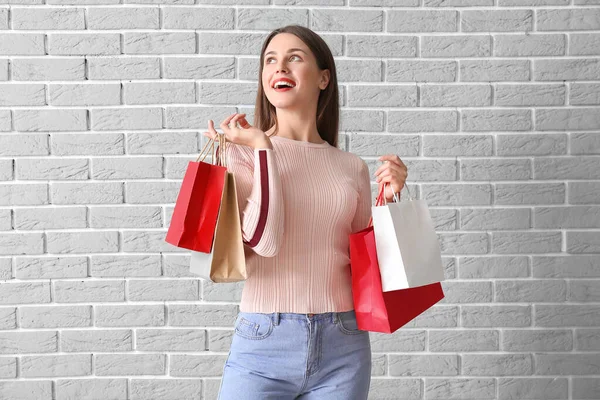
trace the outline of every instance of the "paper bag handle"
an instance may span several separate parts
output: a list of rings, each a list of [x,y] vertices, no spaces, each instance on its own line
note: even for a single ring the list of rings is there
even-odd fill
[[[204,146],[196,160],[196,162],[203,161],[209,153],[205,151],[210,144],[210,150],[213,154],[212,159],[214,165],[227,166],[224,157],[221,156],[226,153],[224,153],[228,143],[224,134],[218,134],[216,139],[211,138]],[[214,143],[218,141],[219,143],[216,150],[214,147]],[[200,156],[202,158],[200,161]]]
[[[386,182],[382,185],[382,186],[377,197],[375,204],[375,206],[387,205],[387,200],[383,195],[386,185],[390,183]],[[394,202],[400,202],[400,200],[399,193],[395,193],[390,184],[390,187],[394,196],[394,200],[395,200],[397,199],[398,200]],[[405,183],[404,187],[407,189],[409,196],[409,200],[414,200],[407,185]],[[369,221],[368,227],[372,226],[372,215]]]

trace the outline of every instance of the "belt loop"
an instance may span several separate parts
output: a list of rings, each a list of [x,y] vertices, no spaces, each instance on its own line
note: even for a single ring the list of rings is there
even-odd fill
[[[275,326],[278,326],[280,321],[280,313],[278,312],[274,312],[273,315],[273,321]]]

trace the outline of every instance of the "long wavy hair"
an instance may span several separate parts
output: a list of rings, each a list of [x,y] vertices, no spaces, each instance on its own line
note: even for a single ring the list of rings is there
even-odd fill
[[[254,125],[265,132],[275,124],[275,135],[278,131],[276,109],[269,101],[264,92],[263,88],[262,75],[264,64],[264,54],[269,43],[277,34],[288,33],[296,36],[306,44],[313,54],[320,70],[330,69],[330,77],[328,86],[320,92],[317,105],[316,125],[321,138],[327,141],[330,145],[337,147],[338,143],[339,115],[339,96],[336,70],[333,56],[326,42],[317,34],[308,28],[298,25],[288,25],[272,31],[265,40],[261,49],[258,79],[259,81],[254,114]]]

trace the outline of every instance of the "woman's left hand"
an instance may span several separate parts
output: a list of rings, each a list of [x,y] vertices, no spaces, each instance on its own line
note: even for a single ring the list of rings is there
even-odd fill
[[[381,190],[381,188],[384,183],[389,183],[386,187],[384,192],[385,198],[387,202],[392,202],[394,197],[392,191],[388,186],[391,185],[391,189],[400,196],[400,192],[404,185],[408,174],[406,165],[402,161],[397,155],[390,155],[379,156],[379,160],[384,162],[384,164],[380,166],[374,174],[378,183],[378,194]]]

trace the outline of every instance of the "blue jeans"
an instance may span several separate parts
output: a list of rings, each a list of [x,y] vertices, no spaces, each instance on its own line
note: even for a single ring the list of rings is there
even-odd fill
[[[355,313],[351,310],[346,312],[334,312],[318,314],[274,313],[270,314],[239,312],[235,325],[235,330],[228,358],[224,367],[218,400],[264,400],[271,399],[284,400],[288,399],[315,400],[367,400],[371,377],[371,350],[369,332],[358,330]]]

